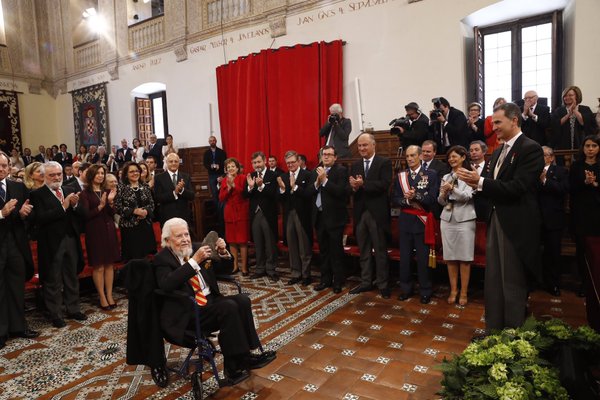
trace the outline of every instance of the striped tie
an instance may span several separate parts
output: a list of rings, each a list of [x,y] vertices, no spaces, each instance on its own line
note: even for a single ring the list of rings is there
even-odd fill
[[[203,292],[201,288],[200,281],[197,275],[194,275],[189,281],[195,293],[195,299],[197,304],[202,307],[206,305],[207,303],[207,299]]]

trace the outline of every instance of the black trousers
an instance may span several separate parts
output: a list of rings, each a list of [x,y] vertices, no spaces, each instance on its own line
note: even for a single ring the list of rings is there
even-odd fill
[[[27,326],[24,315],[25,262],[18,248],[12,232],[8,232],[0,243],[0,336],[5,336],[9,333],[21,332],[27,329]]]
[[[542,233],[543,255],[542,254],[544,284],[548,287],[560,287],[560,271],[561,265],[560,263],[561,249],[562,229],[558,230],[553,230],[542,228]]]
[[[321,262],[320,268],[321,272],[321,283],[326,285],[343,286],[345,282],[345,275],[342,262],[344,258],[343,239],[343,226],[336,228],[328,229],[323,226],[321,211],[317,217],[316,226]]]

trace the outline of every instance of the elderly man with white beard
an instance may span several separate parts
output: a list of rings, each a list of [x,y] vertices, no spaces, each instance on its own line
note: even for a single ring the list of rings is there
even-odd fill
[[[249,377],[249,369],[261,368],[271,362],[276,356],[274,352],[264,352],[258,356],[249,352],[260,347],[260,343],[254,325],[249,296],[242,294],[225,296],[220,293],[215,274],[219,272],[231,272],[232,258],[226,247],[226,243],[222,238],[218,238],[215,243],[216,255],[212,254],[211,246],[192,244],[187,222],[180,218],[173,218],[165,222],[162,231],[162,250],[155,256],[153,263],[158,284],[161,289],[167,292],[179,292],[189,296],[194,296],[197,303],[201,308],[200,317],[200,324],[204,333],[219,331],[218,338],[224,358],[224,367],[227,384],[234,385]],[[195,335],[195,323],[193,307],[183,308],[179,302],[167,297],[164,301],[160,318],[166,338],[180,344]]]

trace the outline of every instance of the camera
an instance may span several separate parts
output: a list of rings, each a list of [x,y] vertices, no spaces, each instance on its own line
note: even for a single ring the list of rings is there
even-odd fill
[[[436,120],[437,120],[437,118],[443,115],[441,110],[437,109],[430,111],[430,119],[432,122]]]
[[[410,129],[411,124],[409,119],[405,117],[400,117],[390,121],[389,126],[391,126],[390,133],[391,134],[400,135],[401,133],[400,128],[403,128],[405,131]]]
[[[334,124],[340,121],[340,116],[337,114],[331,114],[328,119],[328,120],[330,124]]]

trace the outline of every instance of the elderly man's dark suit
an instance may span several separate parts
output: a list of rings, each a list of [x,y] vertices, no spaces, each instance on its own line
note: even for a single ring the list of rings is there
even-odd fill
[[[486,250],[485,299],[486,327],[487,331],[509,327],[516,328],[525,321],[527,293],[527,275],[540,281],[541,271],[539,248],[541,220],[537,196],[537,184],[544,165],[542,149],[538,143],[521,134],[510,149],[501,165],[496,178],[492,178],[503,146],[495,150],[490,161],[489,176],[485,176],[480,195],[488,197],[491,207],[488,222],[488,233]]]
[[[311,196],[312,221],[317,233],[321,262],[321,284],[325,286],[343,287],[345,276],[343,268],[344,251],[343,246],[343,236],[344,228],[348,221],[347,205],[351,189],[349,183],[348,170],[340,165],[334,164],[327,172],[327,184],[315,189],[315,183],[317,179],[317,171],[312,171],[310,183],[307,189]],[[319,209],[316,202],[320,192],[321,209]]]
[[[565,208],[565,204],[566,196],[569,191],[569,184],[568,169],[551,163],[546,173],[546,179],[545,183],[539,182],[539,192],[538,196],[540,208],[542,216],[542,226],[543,264],[545,268],[543,272],[544,282],[548,288],[560,287],[560,269],[561,241],[563,232],[566,225]]]
[[[189,175],[177,170],[177,182],[184,180],[184,189],[182,193],[178,194],[176,199],[174,194],[175,186],[172,179],[172,173],[168,170],[155,176],[155,181],[153,194],[155,201],[160,205],[160,214],[159,212],[161,227],[168,220],[175,217],[181,218],[191,223],[190,201],[193,201],[195,194]]]
[[[376,272],[376,285],[381,290],[387,290],[389,271],[387,261],[387,237],[390,233],[390,216],[388,195],[392,177],[392,168],[390,160],[375,154],[365,177],[365,164],[363,158],[353,163],[351,167],[350,175],[354,177],[361,175],[364,180],[364,185],[353,193],[353,215],[356,235],[360,250],[361,278],[361,287],[371,287],[373,276],[370,263],[373,248],[375,252]],[[363,224],[371,217],[377,223],[373,230]],[[364,217],[366,221],[361,221]]]
[[[25,222],[20,216],[19,211],[28,197],[28,191],[23,183],[6,180],[6,193],[5,200],[0,197],[0,210],[4,207],[7,202],[13,199],[17,200],[15,208],[11,213],[0,220],[0,339],[5,338],[10,333],[24,332],[27,328],[24,312],[24,292],[25,282],[32,277],[34,271]]]
[[[334,147],[339,158],[346,158],[351,156],[348,142],[352,127],[351,120],[347,118],[342,117],[337,124],[332,124],[328,121],[320,130],[319,135],[325,138],[325,144],[328,144]],[[330,143],[327,143],[330,133],[333,135]]]
[[[61,318],[63,299],[68,314],[80,313],[78,273],[83,269],[83,257],[80,238],[79,210],[75,210],[71,206],[65,211],[61,203],[48,186],[45,185],[31,193],[31,202],[34,206],[33,211],[35,223],[38,229],[38,259],[40,277],[44,283],[43,287],[45,304],[51,319]],[[69,185],[61,187],[65,199],[71,193],[76,191]],[[65,262],[66,257],[69,261]]]
[[[259,189],[256,184],[250,191],[246,182],[244,186],[243,196],[249,199],[249,205],[250,223],[253,240],[255,244],[256,258],[256,274],[263,274],[274,275],[277,261],[277,242],[278,238],[277,229],[277,194],[278,186],[275,173],[266,168],[261,172],[264,174],[263,179],[264,189]],[[253,171],[250,175],[255,179],[257,176],[257,172]]]
[[[225,358],[232,356],[248,354],[250,350],[258,348],[260,343],[255,328],[251,308],[251,302],[248,296],[244,294],[239,294],[231,296],[224,296],[220,293],[215,274],[219,272],[231,271],[232,259],[221,259],[221,262],[211,261],[211,267],[205,262],[200,264],[201,275],[211,292],[207,297],[207,304],[201,308],[200,319],[201,328],[205,332],[212,332],[219,331],[218,340]],[[182,264],[169,248],[164,248],[152,259],[158,286],[166,292],[175,292],[188,296],[194,296],[194,291],[189,281],[197,273],[189,262]],[[160,316],[163,333],[168,340],[177,343],[188,343],[190,335],[195,337],[195,321],[193,304],[190,300],[189,307],[182,307],[180,302],[174,299],[165,298],[162,307]]]
[[[413,286],[410,269],[413,248],[416,254],[420,296],[432,296],[432,286],[428,264],[430,247],[425,242],[425,225],[418,216],[409,214],[401,211],[398,222],[399,227],[400,271],[400,286],[403,294],[410,295],[413,290]],[[409,185],[416,190],[417,196],[414,200],[406,201],[403,190],[398,177],[394,182],[394,193],[392,203],[404,210],[413,208],[417,204],[426,211],[432,211],[433,207],[437,202],[437,198],[439,191],[440,181],[434,169],[425,170],[421,167],[418,174],[412,179],[410,169],[406,171]]]
[[[290,173],[284,173],[280,176],[285,185],[285,192],[283,193],[279,190],[284,212],[283,216],[284,238],[289,250],[290,264],[292,278],[302,277],[306,279],[310,279],[310,264],[312,253],[312,237],[311,212],[310,194],[307,190],[311,176],[310,172],[298,168],[297,173],[297,178],[295,182],[296,189],[292,191],[290,184]]]
[[[545,106],[538,103],[535,107],[533,113],[538,117],[536,122],[532,117],[524,118],[521,127],[524,134],[541,145],[546,145],[548,141],[546,132],[550,125],[550,110],[548,106]]]

